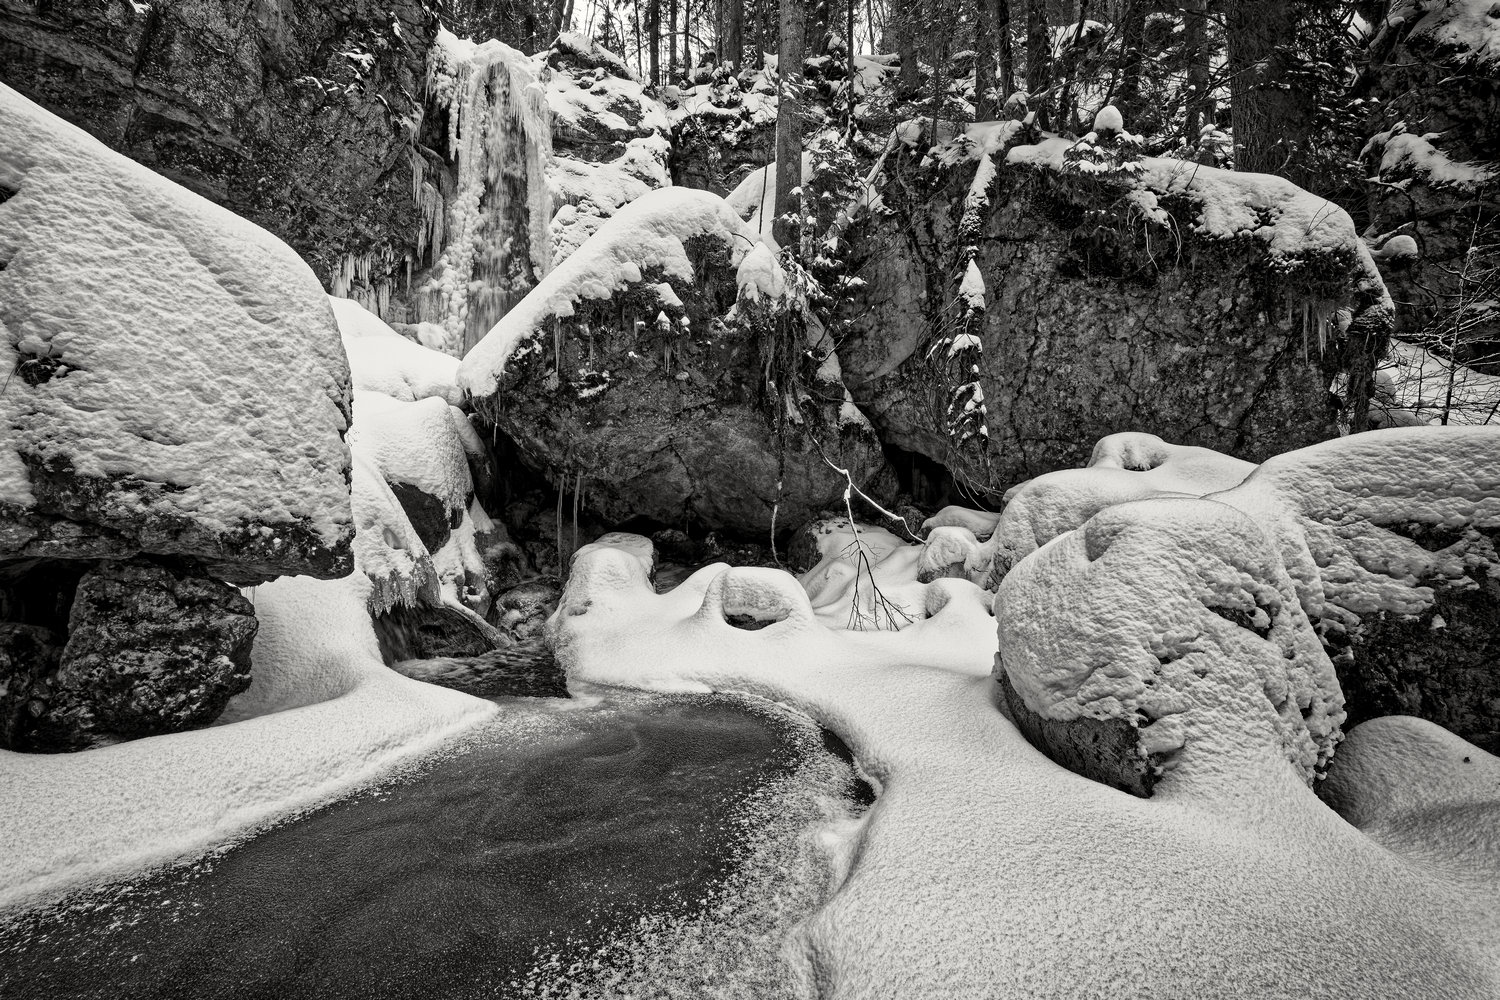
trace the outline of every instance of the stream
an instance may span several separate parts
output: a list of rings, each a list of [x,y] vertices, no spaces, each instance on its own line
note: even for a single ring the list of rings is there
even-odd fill
[[[787,934],[830,890],[830,866],[813,833],[819,826],[855,816],[871,799],[839,743],[798,713],[757,700],[727,696],[619,696],[595,703],[554,699],[496,699],[502,710],[494,721],[371,788],[303,814],[204,857],[0,916],[0,996],[43,1000],[62,997],[163,998],[595,997],[804,996],[800,971],[782,953]]]

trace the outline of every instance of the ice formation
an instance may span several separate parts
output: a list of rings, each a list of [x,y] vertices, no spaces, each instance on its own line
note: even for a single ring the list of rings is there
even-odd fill
[[[286,577],[252,591],[260,626],[253,652],[253,682],[213,727],[69,754],[45,755],[0,752],[0,795],[8,805],[0,814],[0,837],[6,845],[6,863],[0,866],[0,907],[56,892],[68,886],[199,853],[252,832],[258,826],[336,796],[389,771],[394,764],[484,721],[495,712],[494,704],[405,678],[383,666],[366,608],[367,583],[357,574],[339,582]]]
[[[345,546],[351,528],[347,484],[349,454],[342,440],[348,409],[348,372],[326,297],[308,266],[274,236],[137,164],[0,84],[0,179],[7,195],[0,207],[0,279],[5,294],[0,362],[13,376],[0,397],[0,418],[8,432],[0,452],[0,502],[31,506],[28,466],[110,482],[87,516],[106,526],[185,522],[243,549],[253,544],[272,563],[289,530],[306,531],[329,549]]]
[[[425,214],[421,232],[434,234],[436,260],[419,293],[417,319],[438,324],[448,331],[447,353],[462,356],[550,266],[551,197],[546,175],[551,153],[551,123],[546,91],[536,60],[494,39],[478,45],[441,29],[429,57],[428,96],[448,114],[448,148],[455,159],[456,189],[449,198],[436,198],[424,193],[419,199]],[[510,192],[516,185],[525,188],[524,204],[516,204]],[[416,180],[420,192],[433,184],[419,175]],[[433,214],[442,207],[446,213],[440,228]]]

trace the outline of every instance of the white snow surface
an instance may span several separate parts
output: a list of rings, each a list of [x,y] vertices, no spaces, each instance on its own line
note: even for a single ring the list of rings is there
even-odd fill
[[[1369,1000],[1397,995],[1491,998],[1497,989],[1497,925],[1480,886],[1438,878],[1347,824],[1316,798],[1270,740],[1240,742],[1167,775],[1146,801],[1068,773],[1035,751],[996,708],[991,672],[996,627],[975,587],[944,579],[929,587],[931,615],[895,633],[828,629],[794,581],[770,571],[708,566],[668,593],[657,595],[647,579],[650,558],[606,543],[579,550],[562,608],[548,626],[572,681],[662,690],[739,691],[798,706],[843,738],[880,795],[869,813],[835,840],[842,861],[830,900],[801,924],[786,952],[825,997],[1243,997],[1248,983],[1258,998],[1303,998],[1310,990]],[[784,619],[752,633],[728,625],[725,609],[770,608]],[[1269,721],[1252,703],[1235,724],[1264,732]]]
[[[378,777],[397,763],[436,746],[495,714],[494,704],[457,692],[409,680],[383,666],[366,608],[367,583],[357,574],[336,582],[289,576],[252,591],[261,628],[254,644],[252,686],[234,699],[215,727],[69,754],[43,755],[0,752],[0,841],[6,845],[6,862],[0,866],[0,907],[208,850],[291,813],[311,807]]]
[[[454,423],[468,418],[459,412],[454,415],[452,405],[435,395],[409,403],[377,392],[358,391],[355,395],[355,422],[349,436],[351,447],[380,470],[387,482],[407,483],[440,500],[449,512],[466,511],[472,489],[466,451]]]
[[[720,197],[709,192],[682,188],[672,188],[648,193],[627,206],[605,222],[587,242],[553,270],[487,333],[464,359],[459,369],[458,384],[476,397],[495,394],[505,365],[517,351],[530,347],[549,320],[573,315],[577,304],[586,299],[606,299],[631,284],[642,281],[644,268],[660,267],[668,278],[691,282],[694,272],[683,243],[698,235],[718,239],[730,247],[730,266],[737,266],[757,243],[757,238]]]
[[[1457,50],[1476,62],[1487,63],[1500,59],[1500,18],[1496,12],[1493,0],[1396,0],[1384,22],[1392,28],[1402,23],[1416,19],[1411,35],[1429,37],[1442,46]]]
[[[1256,468],[1253,464],[1203,448],[1172,445],[1155,436],[1138,432],[1126,432],[1104,437],[1095,446],[1088,468],[1055,471],[1020,484],[1006,495],[1006,505],[988,541],[971,558],[968,569],[975,579],[986,579],[991,587],[1018,561],[1060,535],[1078,527],[1095,514],[1115,504],[1154,497],[1177,496],[1197,497],[1231,488],[1244,480]]]
[[[463,394],[455,383],[459,359],[404,338],[360,304],[350,299],[330,297],[342,337],[355,389],[378,393],[407,403],[436,395],[456,406],[463,402]]]
[[[1365,148],[1380,147],[1382,151],[1378,171],[1380,179],[1399,184],[1415,175],[1420,175],[1436,186],[1448,185],[1469,188],[1475,188],[1486,184],[1496,176],[1496,169],[1488,164],[1454,160],[1434,145],[1430,137],[1409,132],[1393,133],[1386,131],[1377,134],[1370,139]]]
[[[112,491],[113,518],[184,518],[217,532],[303,523],[330,547],[347,538],[351,518],[346,477],[351,459],[342,439],[349,375],[328,301],[309,267],[271,234],[114,152],[83,132],[0,85],[0,178],[14,193],[0,208],[0,364],[10,373],[24,357],[56,357],[67,368],[37,387],[15,377],[0,398],[0,420],[9,430],[0,454],[0,500],[29,504],[18,453],[37,461],[69,463],[81,475],[130,477],[169,488]]]

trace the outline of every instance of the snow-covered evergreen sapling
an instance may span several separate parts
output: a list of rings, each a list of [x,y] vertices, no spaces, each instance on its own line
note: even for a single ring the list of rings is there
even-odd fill
[[[1063,170],[1085,176],[1130,178],[1139,175],[1143,143],[1141,138],[1125,130],[1121,113],[1112,105],[1107,105],[1096,114],[1093,129],[1065,151]]]

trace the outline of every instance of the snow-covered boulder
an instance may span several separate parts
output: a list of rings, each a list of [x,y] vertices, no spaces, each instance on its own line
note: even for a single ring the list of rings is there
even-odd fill
[[[314,274],[286,245],[262,230],[112,151],[0,85],[0,363],[11,375],[0,402],[6,437],[0,448],[0,560],[44,557],[119,558],[141,553],[192,558],[224,579],[247,584],[285,574],[338,576],[350,569],[349,453],[342,439],[349,412],[349,375],[331,312]]]
[[[1096,177],[1068,169],[1071,141],[1032,134],[1019,122],[980,123],[933,147],[909,129],[880,165],[870,218],[852,229],[853,270],[866,282],[843,314],[850,328],[839,344],[846,380],[886,442],[942,463],[974,485],[1000,492],[1023,479],[1086,463],[1095,440],[1125,426],[1253,461],[1332,436],[1346,418],[1358,426],[1390,325],[1391,305],[1372,259],[1347,212],[1278,177],[1221,170],[1182,160],[1147,157],[1126,164],[1133,169]],[[983,431],[951,413],[955,393],[972,384],[983,392],[974,410]],[[1339,373],[1348,373],[1342,406],[1327,391]],[[899,182],[910,175],[932,179],[919,184]]]
[[[1112,506],[1024,560],[1007,575],[995,599],[1000,639],[996,673],[1013,719],[1038,748],[1077,772],[1145,796],[1166,768],[1212,773],[1226,758],[1282,757],[1309,784],[1331,755],[1344,717],[1339,684],[1274,544],[1250,517],[1224,504],[1191,498],[1161,498]]]
[[[1304,607],[1314,622],[1339,672],[1353,721],[1389,714],[1416,715],[1433,721],[1488,750],[1500,749],[1500,679],[1493,667],[1500,659],[1500,567],[1495,544],[1500,537],[1500,427],[1410,427],[1374,431],[1330,441],[1268,460],[1241,485],[1214,498],[1252,514],[1276,540]]]
[[[971,574],[991,588],[1021,559],[1058,536],[1080,526],[1096,513],[1116,504],[1154,497],[1177,496],[1198,497],[1234,487],[1255,469],[1254,465],[1208,449],[1170,444],[1153,435],[1128,432],[1106,436],[1095,445],[1088,467],[1046,473],[1013,488],[987,542],[972,554],[967,565]]]
[[[825,345],[817,390],[787,402],[765,379],[779,329],[764,295],[766,268],[741,269],[758,245],[756,237],[716,194],[670,188],[647,194],[612,216],[585,245],[551,271],[462,361],[458,384],[473,396],[478,413],[516,443],[523,460],[581,497],[583,504],[619,522],[638,515],[671,525],[690,517],[708,526],[762,533],[773,525],[788,530],[839,501],[847,482],[834,465],[866,484],[885,468],[879,444],[838,381],[836,359]]]
[[[1495,81],[1500,74],[1500,18],[1493,3],[1482,0],[1397,0],[1379,23],[1379,33],[1369,42],[1368,97],[1377,114],[1369,141],[1361,152],[1362,177],[1368,178],[1370,221],[1366,233],[1397,303],[1397,334],[1427,344],[1436,339],[1446,345],[1457,329],[1463,332],[1457,355],[1500,375],[1500,303],[1490,291],[1500,260],[1500,214],[1493,194],[1500,181],[1500,130],[1494,104]]]

